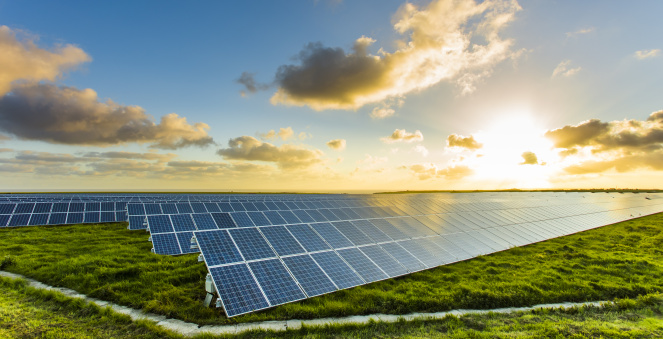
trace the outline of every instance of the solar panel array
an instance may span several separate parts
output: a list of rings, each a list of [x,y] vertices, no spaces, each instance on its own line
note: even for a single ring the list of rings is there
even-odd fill
[[[234,316],[335,291],[407,274],[466,259],[663,211],[663,194],[619,194],[500,192],[492,193],[378,195],[250,195],[174,194],[106,195],[48,195],[0,196],[0,226],[11,226],[128,220],[130,229],[147,229],[155,253],[173,255],[200,252],[208,268],[227,316]],[[109,220],[112,211],[116,220]]]

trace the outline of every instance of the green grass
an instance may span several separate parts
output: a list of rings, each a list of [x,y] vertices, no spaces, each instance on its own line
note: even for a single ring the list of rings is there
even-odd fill
[[[564,310],[539,310],[506,314],[491,313],[482,315],[448,316],[442,319],[423,319],[412,321],[399,321],[394,323],[374,322],[363,325],[330,325],[322,327],[304,327],[300,329],[279,332],[256,330],[235,335],[216,336],[212,335],[200,335],[193,338],[340,338],[344,337],[361,338],[524,338],[657,338],[663,336],[663,294],[651,294],[634,299],[622,299],[604,307],[583,307]],[[24,280],[0,278],[0,338],[183,338],[178,334],[165,330],[148,321],[131,321],[128,316],[120,315],[107,308],[101,308],[85,301],[64,296],[60,293],[30,288]]]
[[[114,312],[108,308],[101,308],[93,304],[67,297],[60,293],[36,289],[28,286],[24,280],[0,278],[0,338],[99,338],[180,338],[180,335],[166,331],[151,322],[145,321],[132,321],[129,317]]]
[[[97,298],[201,324],[215,324],[282,319],[304,319],[377,313],[400,314],[415,312],[432,312],[463,308],[484,309],[569,301],[574,302],[630,298],[663,291],[663,213],[559,238],[413,274],[329,294],[230,319],[225,318],[221,310],[203,308],[205,265],[196,261],[197,255],[170,257],[151,254],[147,234],[140,231],[128,231],[123,224],[86,225],[0,229],[0,257],[2,269],[28,276],[51,285],[68,287]]]

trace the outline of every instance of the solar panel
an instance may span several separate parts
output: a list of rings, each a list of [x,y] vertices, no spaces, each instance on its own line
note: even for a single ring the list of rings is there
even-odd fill
[[[331,280],[308,254],[293,256],[282,258],[283,261],[309,297],[315,296],[335,291],[337,288]]]
[[[331,251],[321,252],[311,254],[311,256],[339,289],[343,289],[363,284],[364,282],[350,266],[335,252]]]
[[[266,308],[270,306],[257,283],[254,279],[246,264],[236,264],[236,265],[213,267],[209,269],[211,275],[219,293],[219,298],[222,302],[227,316],[230,317]]]
[[[250,268],[268,300],[272,305],[276,305],[303,299],[307,297],[298,286],[281,261],[277,259],[251,262],[248,264]]]

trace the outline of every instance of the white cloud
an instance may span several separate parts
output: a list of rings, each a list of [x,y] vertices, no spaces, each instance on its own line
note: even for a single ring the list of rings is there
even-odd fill
[[[422,145],[418,145],[413,148],[413,150],[414,152],[419,153],[424,157],[427,157],[429,153],[428,149],[424,146]]]
[[[552,78],[555,78],[560,76],[565,77],[570,77],[576,74],[582,69],[581,67],[571,68],[570,69],[571,61],[572,60],[565,60],[559,63],[552,73]]]
[[[640,50],[635,52],[635,57],[640,60],[642,60],[656,57],[660,55],[661,50],[659,49],[651,49],[647,50]]]
[[[346,140],[344,139],[335,139],[327,142],[326,145],[330,148],[337,151],[341,151],[345,149],[346,147]]]

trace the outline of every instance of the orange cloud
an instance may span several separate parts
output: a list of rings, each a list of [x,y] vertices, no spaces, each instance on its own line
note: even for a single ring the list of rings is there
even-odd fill
[[[454,147],[465,148],[471,150],[475,150],[479,149],[483,147],[483,145],[475,140],[473,136],[466,137],[461,135],[452,134],[447,137],[447,147]]]
[[[386,143],[405,142],[409,143],[423,141],[423,135],[418,129],[413,133],[409,133],[404,129],[395,129],[393,133],[388,137],[384,137],[379,139]]]

